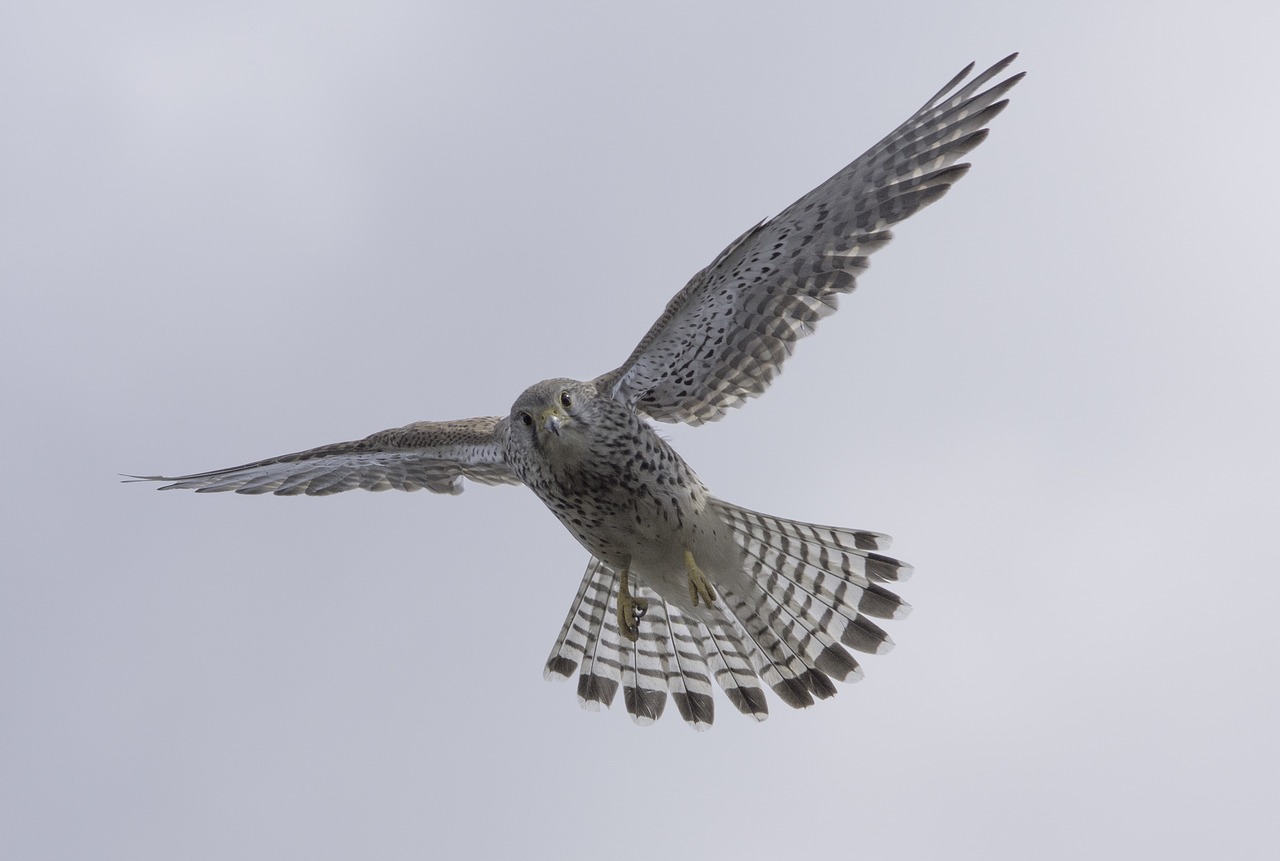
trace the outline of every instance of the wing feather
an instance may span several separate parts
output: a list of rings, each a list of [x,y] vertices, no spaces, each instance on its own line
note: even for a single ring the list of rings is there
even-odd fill
[[[718,419],[728,410],[765,391],[798,340],[813,331],[818,321],[836,311],[839,294],[851,292],[870,255],[892,239],[889,227],[939,199],[970,167],[956,162],[987,137],[986,125],[1007,105],[1004,95],[1023,77],[1021,73],[981,90],[1013,62],[1015,53],[960,87],[974,67],[971,63],[904,123],[853,162],[769,221],[760,223],[737,239],[675,296],[623,365],[595,380],[597,387],[656,420],[697,424]]]
[[[225,469],[180,476],[127,476],[135,480],[167,482],[161,489],[190,489],[199,492],[234,491],[241,494],[326,495],[359,488],[376,491],[392,489],[414,491],[425,488],[436,493],[460,494],[464,478],[485,484],[516,484],[521,483],[505,460],[501,443],[503,418],[479,417],[451,421],[421,422],[379,432],[357,441],[337,443]]]

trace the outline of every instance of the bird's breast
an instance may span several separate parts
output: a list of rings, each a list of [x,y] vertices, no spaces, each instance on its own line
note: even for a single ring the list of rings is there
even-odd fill
[[[709,498],[706,488],[678,454],[640,421],[595,439],[554,441],[540,468],[531,469],[526,482],[581,544],[600,559],[616,566],[629,565],[632,557],[664,553],[667,547],[677,552],[689,544],[689,531],[701,520]]]

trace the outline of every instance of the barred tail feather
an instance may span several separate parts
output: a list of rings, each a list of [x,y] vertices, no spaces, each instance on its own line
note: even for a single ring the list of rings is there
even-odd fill
[[[622,663],[622,682],[625,708],[635,722],[641,726],[651,724],[660,718],[665,708],[669,684],[666,663],[671,647],[668,631],[657,625],[649,625],[650,636],[641,637],[635,642],[619,640]],[[651,608],[662,603],[662,598],[646,588],[637,588],[634,595],[648,600]],[[616,612],[610,612],[609,618],[616,623]]]
[[[621,636],[618,631],[616,619],[607,611],[596,623],[591,639],[592,648],[587,651],[579,678],[578,689],[579,704],[588,710],[598,710],[600,706],[610,707],[622,680]],[[611,580],[615,582],[617,578],[610,571]]]
[[[548,678],[559,677],[568,678],[581,660],[577,694],[581,705],[590,710],[598,709],[600,705],[609,706],[615,696],[620,679],[620,666],[616,646],[610,648],[602,639],[617,577],[617,573],[603,563],[593,558],[588,565],[580,592],[582,597],[571,610],[544,672]]]
[[[588,638],[595,619],[602,618],[608,606],[609,596],[602,581],[608,572],[606,565],[593,557],[588,566],[553,649],[544,667],[544,678],[549,680],[555,678],[568,679],[582,660],[591,643]]]
[[[869,579],[884,582],[895,582],[908,580],[913,570],[911,565],[875,552],[888,549],[892,538],[882,533],[794,521],[746,509],[714,498],[711,504],[724,521],[735,529],[740,544],[753,538],[757,545],[806,561],[812,559],[825,566],[839,565],[841,575],[862,574]]]
[[[819,632],[859,651],[875,654],[887,653],[893,646],[893,642],[884,631],[860,614],[867,612],[863,605],[864,590],[846,580],[832,586],[833,576],[784,555],[749,551],[748,571],[772,604],[775,614],[787,613],[789,624],[801,626],[807,636],[817,636]],[[906,606],[894,595],[881,588],[888,599],[876,594],[872,603],[878,612],[892,605],[896,611]],[[806,624],[805,620],[813,620],[812,631]]]
[[[738,632],[730,626],[713,632],[698,620],[687,617],[646,587],[634,587],[635,596],[649,600],[649,608],[641,622],[639,640],[633,643],[622,638],[617,625],[617,591],[620,579],[613,567],[593,558],[588,565],[582,583],[543,671],[547,679],[569,679],[579,667],[577,692],[580,704],[589,711],[610,706],[621,686],[625,708],[637,724],[649,725],[663,715],[668,691],[683,719],[697,731],[709,728],[714,719],[711,679],[714,675],[736,708],[760,720],[768,715],[764,696]]]
[[[862,669],[846,648],[880,655],[892,649],[893,640],[867,616],[892,619],[905,617],[911,607],[879,583],[906,580],[912,567],[876,551],[888,548],[889,538],[878,533],[785,520],[715,500],[711,503],[734,532],[734,539],[746,556],[744,583],[735,586],[744,594],[727,596],[734,613],[762,647],[804,681],[812,695],[823,698],[836,692],[831,680],[856,681],[862,677]],[[789,698],[779,691],[784,701],[800,706],[809,705],[804,697]],[[762,623],[767,633],[757,632]],[[796,671],[797,660],[804,670]]]
[[[797,708],[813,705],[813,691],[822,688],[807,677],[809,669],[804,663],[755,609],[742,599],[722,588],[721,598],[746,634],[751,646],[749,653],[752,666],[763,681],[787,704]]]
[[[881,584],[907,579],[912,567],[880,552],[888,547],[889,537],[879,533],[791,521],[713,500],[710,504],[730,529],[746,560],[738,578],[714,581],[718,598],[701,619],[664,602],[655,591],[636,583],[635,596],[649,601],[637,642],[624,639],[617,625],[619,573],[593,557],[545,666],[545,677],[567,679],[577,671],[579,704],[591,710],[610,706],[621,687],[625,709],[636,723],[647,726],[662,717],[669,693],[682,718],[695,729],[708,729],[714,721],[713,678],[737,710],[760,721],[769,715],[763,684],[791,707],[806,707],[837,693],[836,682],[856,682],[863,672],[851,651],[883,655],[894,643],[871,618],[900,619],[911,607]]]
[[[710,671],[702,644],[703,636],[696,621],[690,624],[677,609],[660,600],[652,604],[648,617],[658,639],[666,638],[670,646],[663,659],[669,691],[682,718],[693,728],[700,731],[710,728],[714,718],[714,702],[712,692]]]
[[[705,649],[709,667],[725,695],[740,712],[760,722],[768,717],[767,701],[749,656],[750,652],[744,644],[736,626],[731,621],[702,623],[702,629],[708,636]]]
[[[769,611],[768,622],[771,627],[780,632],[788,646],[802,657],[807,666],[839,681],[858,681],[863,675],[857,661],[848,653],[840,636],[832,630],[842,627],[837,609],[822,604],[790,582],[780,584],[776,571],[763,578],[757,570],[757,575],[765,585],[765,602]],[[844,625],[852,621],[844,619]]]

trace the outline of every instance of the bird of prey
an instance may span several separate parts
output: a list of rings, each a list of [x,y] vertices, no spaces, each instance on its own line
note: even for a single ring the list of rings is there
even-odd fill
[[[713,678],[735,709],[760,721],[769,713],[762,682],[789,706],[802,707],[836,692],[834,681],[854,681],[863,674],[852,652],[883,654],[893,642],[872,619],[901,619],[909,607],[884,585],[905,579],[911,566],[883,554],[890,539],[881,533],[800,522],[751,511],[717,498],[648,421],[702,423],[716,420],[765,390],[797,343],[852,290],[872,253],[891,240],[890,227],[943,196],[970,168],[958,160],[981,143],[1022,72],[991,84],[1014,61],[1016,53],[969,80],[972,63],[883,140],[778,215],[747,230],[686,284],[621,365],[591,380],[550,379],[527,388],[503,416],[419,422],[366,437],[195,475],[135,477],[200,492],[327,495],[352,489],[461,492],[464,478],[484,484],[525,484],[591,554],[586,571],[544,669],[548,679],[578,677],[578,699],[587,709],[610,705],[621,687],[626,710],[641,725],[661,717],[669,694],[682,718],[697,730],[710,727],[714,717]]]

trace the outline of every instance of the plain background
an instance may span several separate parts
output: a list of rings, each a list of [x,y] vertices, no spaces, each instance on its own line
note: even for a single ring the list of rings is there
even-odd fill
[[[1275,858],[1278,852],[1277,432],[1277,18],[1274,3],[826,3],[606,4],[258,3],[15,3],[0,15],[0,351],[8,486],[0,505],[0,856],[9,859],[298,859],[472,857]],[[203,471],[417,421],[504,412],[522,388],[546,376],[592,376],[619,363],[677,288],[745,228],[782,208],[878,140],[971,59],[987,65],[1015,49],[1029,73],[953,193],[903,226],[838,314],[804,343],[769,393],[713,427],[663,429],[719,496],[780,515],[887,531],[918,573],[903,591],[917,611],[892,630],[899,647],[833,700],[754,725],[719,700],[716,727],[696,735],[671,711],[655,728],[637,729],[621,709],[589,714],[540,671],[585,564],[585,554],[527,490],[473,487],[461,496],[350,493],[323,499],[157,493],[116,473]]]

